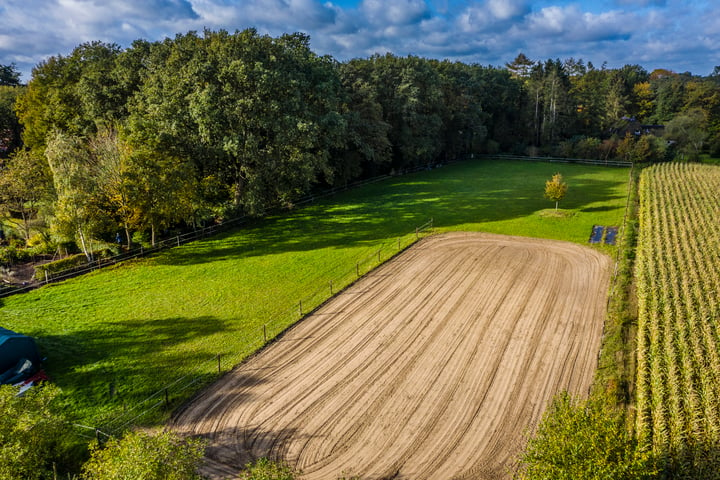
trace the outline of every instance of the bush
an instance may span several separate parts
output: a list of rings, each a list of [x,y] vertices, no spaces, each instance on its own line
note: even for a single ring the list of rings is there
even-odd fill
[[[87,263],[87,260],[84,254],[75,254],[59,260],[35,266],[35,273],[34,275],[35,279],[41,281],[45,279],[45,273],[49,275],[64,271]]]
[[[82,478],[88,480],[119,480],[132,479],[155,480],[180,480],[201,479],[197,472],[204,453],[204,443],[196,439],[184,439],[171,432],[165,432],[154,435],[143,432],[131,432],[122,438],[109,440],[103,448],[96,442],[90,445],[91,457],[83,467]]]
[[[582,401],[573,400],[566,391],[556,397],[542,420],[534,437],[530,439],[521,459],[519,478],[526,480],[623,479],[640,479],[653,478],[655,474],[650,457],[637,449],[635,440],[626,425],[624,411],[616,406],[613,398],[598,396]]]
[[[243,472],[239,478],[242,480],[294,480],[295,474],[290,467],[283,463],[273,462],[265,458],[260,458],[255,463],[247,464],[246,467],[247,470]]]
[[[0,247],[0,264],[7,265],[12,265],[17,263],[21,263],[30,260],[32,257],[32,252],[24,248],[19,247],[14,244],[4,247]]]
[[[67,454],[70,450],[68,425],[60,413],[60,409],[56,401],[60,389],[52,385],[46,385],[41,388],[33,388],[20,397],[17,396],[17,387],[2,385],[0,389],[0,450],[0,480],[15,480],[19,479],[30,480],[46,478],[52,478],[54,466],[66,467],[72,456]]]

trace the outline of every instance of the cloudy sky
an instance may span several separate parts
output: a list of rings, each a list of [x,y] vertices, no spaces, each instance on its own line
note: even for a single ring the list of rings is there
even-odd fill
[[[84,42],[98,40],[126,47],[135,39],[158,40],[191,30],[240,30],[250,27],[271,35],[300,31],[310,35],[312,49],[319,54],[328,54],[340,60],[386,52],[501,66],[522,52],[533,60],[577,58],[613,68],[628,64],[638,64],[651,71],[657,68],[708,76],[720,62],[720,2],[715,0],[394,0],[0,0],[0,65],[15,63],[23,75],[21,81],[28,82],[32,67],[48,56],[69,54],[73,48]]]

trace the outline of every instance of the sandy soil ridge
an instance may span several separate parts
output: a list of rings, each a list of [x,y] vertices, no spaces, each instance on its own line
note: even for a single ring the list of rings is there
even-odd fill
[[[301,471],[303,480],[330,480],[355,475],[363,479],[496,479],[509,477],[528,430],[535,426],[552,396],[562,389],[585,395],[591,383],[601,339],[610,266],[609,258],[589,248],[563,242],[472,233],[455,233],[429,237],[356,283],[252,359],[208,389],[179,414],[171,427],[186,435],[199,435],[211,441],[204,473],[216,478],[230,478],[247,462],[261,456],[284,460]]]

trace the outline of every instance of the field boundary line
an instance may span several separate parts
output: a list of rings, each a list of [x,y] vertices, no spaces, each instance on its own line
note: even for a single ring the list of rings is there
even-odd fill
[[[372,253],[356,261],[354,266],[330,280],[330,288],[321,288],[305,294],[298,302],[297,306],[277,312],[270,318],[253,334],[249,332],[243,339],[243,345],[249,347],[233,354],[217,355],[212,359],[196,364],[202,373],[183,375],[170,382],[150,395],[130,406],[125,406],[124,412],[105,422],[101,422],[100,430],[111,435],[118,435],[130,428],[142,424],[143,420],[156,421],[159,409],[167,410],[173,416],[183,409],[186,404],[200,392],[201,388],[188,397],[182,397],[182,393],[196,385],[207,386],[246,361],[268,345],[281,338],[283,334],[303,319],[311,315],[329,301],[380,266],[391,260],[427,236],[434,233],[434,220],[432,218],[410,232],[392,241],[385,241],[376,247],[372,247]]]

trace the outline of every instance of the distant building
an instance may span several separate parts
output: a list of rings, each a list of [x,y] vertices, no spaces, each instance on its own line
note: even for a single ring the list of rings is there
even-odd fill
[[[618,122],[618,126],[611,128],[610,134],[615,134],[620,137],[625,137],[628,133],[637,137],[644,135],[653,135],[659,137],[663,135],[665,127],[664,125],[649,124],[642,124],[633,117],[622,117],[621,122]]]

